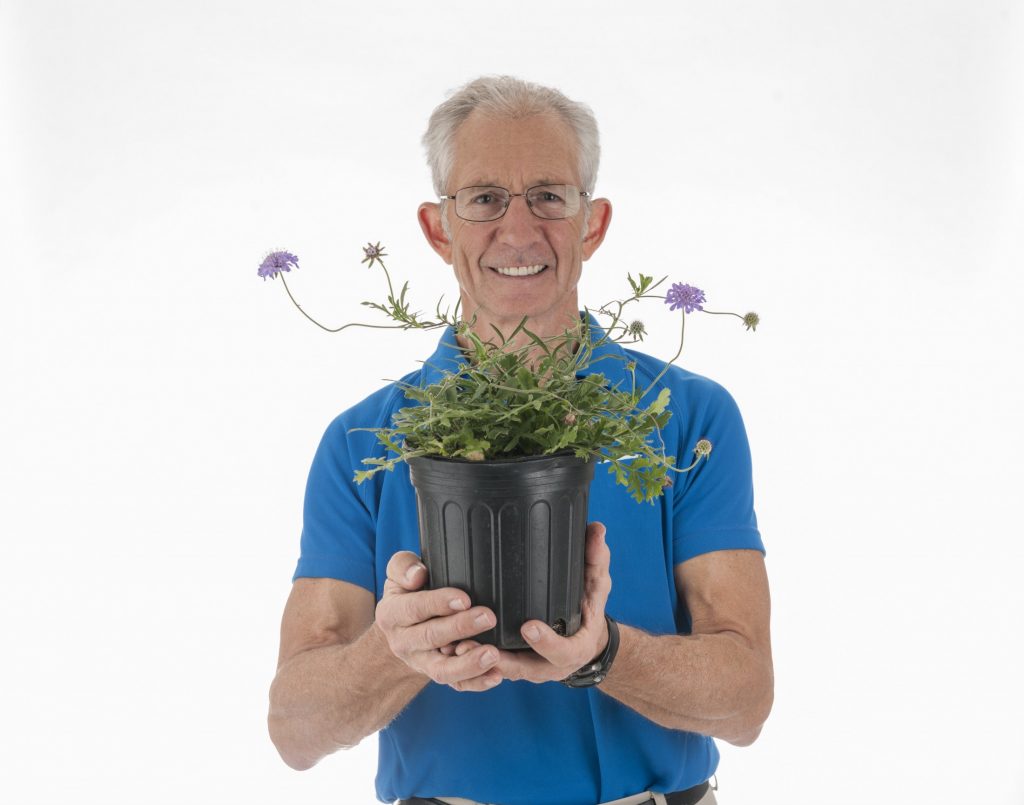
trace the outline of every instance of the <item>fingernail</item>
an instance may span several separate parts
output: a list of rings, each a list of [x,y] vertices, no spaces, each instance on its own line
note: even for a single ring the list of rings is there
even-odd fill
[[[528,639],[535,640],[540,637],[540,630],[535,626],[532,625],[525,628],[524,631],[525,634]]]
[[[497,653],[494,651],[485,651],[482,655],[479,661],[480,667],[486,667],[493,664],[497,659]]]
[[[458,598],[454,598],[449,602],[450,606],[453,610],[463,611],[467,608],[463,600]]]
[[[406,571],[405,575],[405,579],[410,582],[414,580],[419,571],[425,569],[422,564],[414,564]]]
[[[484,678],[484,684],[488,687],[493,687],[498,684],[501,680],[501,678],[496,676],[489,676]]]
[[[487,612],[483,612],[475,617],[474,622],[478,627],[491,626],[491,621],[490,616]]]

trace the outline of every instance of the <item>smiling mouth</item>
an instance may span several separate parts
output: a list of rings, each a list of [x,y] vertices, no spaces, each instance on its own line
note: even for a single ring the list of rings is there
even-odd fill
[[[502,267],[490,266],[491,270],[508,277],[521,277],[534,276],[545,270],[548,266],[545,264],[534,264],[536,265]]]

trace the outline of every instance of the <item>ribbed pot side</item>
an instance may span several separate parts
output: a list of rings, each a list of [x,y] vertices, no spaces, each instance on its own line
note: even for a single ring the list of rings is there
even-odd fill
[[[421,555],[429,571],[429,588],[454,587],[467,591],[473,604],[491,607],[497,617],[496,627],[473,638],[506,649],[528,649],[519,632],[524,621],[539,618],[561,634],[573,635],[580,626],[589,489],[596,462],[569,455],[475,462],[423,457],[409,459],[410,475],[417,497]]]

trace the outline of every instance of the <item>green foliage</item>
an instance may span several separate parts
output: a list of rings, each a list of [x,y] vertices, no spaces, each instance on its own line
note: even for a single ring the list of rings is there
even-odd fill
[[[473,330],[473,324],[437,308],[437,321],[424,321],[409,309],[406,283],[396,295],[382,262],[390,290],[385,304],[362,303],[385,314],[404,329],[427,329],[450,324],[461,337],[468,361],[457,371],[445,371],[438,382],[424,387],[401,384],[410,405],[396,412],[388,428],[369,429],[386,449],[386,456],[363,459],[368,468],[354,473],[357,483],[414,456],[436,456],[470,461],[563,453],[606,461],[608,469],[636,500],[653,502],[670,483],[669,472],[677,472],[674,457],[666,455],[660,433],[670,418],[670,391],[663,387],[652,402],[643,403],[662,375],[642,390],[636,387],[633,361],[628,361],[629,387],[610,387],[607,378],[591,366],[594,350],[609,340],[627,344],[639,340],[638,331],[622,322],[625,306],[649,297],[662,282],[642,274],[636,279],[628,275],[632,296],[611,302],[592,312],[611,319],[596,344],[586,323],[552,338],[543,338],[528,329],[525,317],[509,335],[494,328],[494,337],[485,340]]]

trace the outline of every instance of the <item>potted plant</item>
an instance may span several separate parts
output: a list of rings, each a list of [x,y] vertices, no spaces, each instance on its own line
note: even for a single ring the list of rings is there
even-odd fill
[[[672,284],[664,295],[655,293],[668,279],[627,275],[631,294],[593,309],[587,307],[578,324],[551,338],[532,332],[525,316],[509,334],[496,329],[485,337],[459,315],[459,305],[426,318],[410,309],[407,282],[396,294],[380,243],[365,246],[363,262],[381,267],[389,289],[385,302],[362,302],[390,319],[392,328],[424,330],[447,327],[461,346],[464,361],[442,372],[439,381],[423,386],[401,385],[410,405],[397,411],[388,427],[371,429],[386,453],[362,459],[367,468],[355,472],[356,483],[407,461],[418,504],[421,552],[433,588],[452,586],[466,590],[474,603],[491,607],[498,618],[495,628],[476,639],[509,649],[528,648],[518,631],[523,622],[537,617],[568,636],[580,627],[589,486],[599,462],[640,502],[654,502],[677,473],[686,472],[711,455],[712,443],[702,438],[694,445],[692,463],[680,468],[659,437],[670,416],[668,388],[652,393],[663,375],[682,352],[687,314],[705,309],[702,290],[683,283]],[[609,344],[630,345],[644,340],[645,324],[626,318],[627,308],[646,299],[660,299],[681,314],[679,349],[654,380],[640,388],[627,357],[630,387],[610,386],[599,368],[602,361],[624,359],[604,348]],[[269,252],[257,271],[262,278],[281,278],[290,299],[305,316],[326,331],[337,332],[352,326],[382,326],[353,323],[330,329],[306,314],[289,290],[283,274],[298,266],[298,258],[288,251]],[[757,328],[758,314],[722,313],[740,318],[749,331]]]

